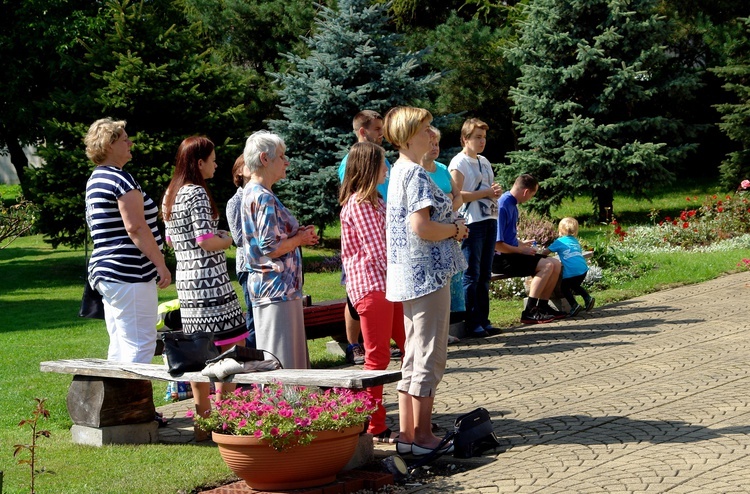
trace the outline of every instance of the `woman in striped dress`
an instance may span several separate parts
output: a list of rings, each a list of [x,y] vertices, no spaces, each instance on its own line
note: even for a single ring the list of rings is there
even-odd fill
[[[215,344],[223,351],[234,345],[243,346],[248,333],[244,316],[228,274],[224,250],[232,245],[231,236],[222,230],[218,230],[218,209],[206,186],[206,180],[213,177],[217,166],[214,144],[205,137],[194,136],[184,140],[178,148],[173,176],[163,200],[162,211],[166,227],[167,241],[173,246],[177,260],[176,283],[184,333],[191,333],[201,331],[213,333]],[[209,383],[196,383],[191,383],[198,416],[205,416],[210,412]],[[236,385],[229,383],[217,383],[217,393],[232,392]]]
[[[166,288],[171,282],[171,276],[161,251],[162,239],[157,227],[158,206],[143,190],[131,174],[122,168],[131,160],[131,148],[133,144],[125,130],[126,122],[105,118],[96,121],[90,127],[84,140],[88,158],[96,165],[86,185],[86,220],[95,246],[88,264],[89,284],[103,296],[106,324],[109,335],[108,360],[127,362],[151,363],[156,345],[156,331],[158,299],[157,288]]]

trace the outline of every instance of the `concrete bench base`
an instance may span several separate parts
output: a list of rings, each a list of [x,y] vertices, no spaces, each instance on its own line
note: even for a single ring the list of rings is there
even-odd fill
[[[80,425],[74,425],[71,427],[72,443],[99,447],[104,445],[117,444],[144,444],[157,443],[159,439],[158,430],[158,425],[156,421],[152,421],[147,423],[100,427],[99,428]]]

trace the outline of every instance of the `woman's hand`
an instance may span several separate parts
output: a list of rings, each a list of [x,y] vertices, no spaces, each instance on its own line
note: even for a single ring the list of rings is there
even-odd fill
[[[315,227],[311,225],[307,226],[301,226],[298,231],[296,236],[300,237],[299,238],[300,246],[308,246],[315,245],[319,242],[319,238],[315,231]]]
[[[161,266],[157,266],[157,284],[158,288],[163,289],[167,288],[171,283],[171,273],[165,264]]]
[[[462,241],[468,237],[468,228],[465,223],[464,219],[460,218],[453,223],[456,225],[457,229],[455,236],[453,238],[458,241]]]
[[[497,199],[498,198],[502,195],[503,191],[502,187],[498,184],[494,182],[493,182],[490,189],[488,190],[490,191],[488,197]]]

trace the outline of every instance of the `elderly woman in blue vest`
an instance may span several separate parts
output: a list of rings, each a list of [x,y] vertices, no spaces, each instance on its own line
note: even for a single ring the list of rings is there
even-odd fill
[[[96,165],[86,185],[86,220],[95,245],[88,266],[90,284],[103,296],[106,326],[109,334],[108,360],[127,362],[151,363],[156,345],[156,329],[158,306],[157,287],[166,288],[171,282],[171,275],[166,265],[161,249],[163,241],[157,227],[158,207],[129,172],[123,168],[132,159],[131,150],[133,144],[125,130],[126,122],[104,118],[92,123],[84,139],[87,157]]]
[[[432,116],[426,109],[398,106],[387,113],[384,122],[385,137],[399,152],[399,159],[393,164],[389,186],[386,219],[387,274],[386,285],[386,299],[395,302],[402,302],[406,337],[405,353],[402,366],[402,377],[397,386],[399,394],[399,437],[396,447],[399,454],[425,455],[431,453],[442,441],[432,432],[431,417],[436,389],[444,373],[447,357],[451,277],[465,268],[466,263],[458,244],[469,232],[462,221],[453,221],[452,200],[440,189],[419,164],[422,158],[430,149],[434,134],[430,127]],[[452,451],[453,444],[445,445],[443,453]]]
[[[241,213],[245,253],[249,270],[247,285],[251,300],[254,319],[257,348],[271,353],[278,358],[284,368],[310,368],[304,324],[302,297],[302,261],[300,247],[318,244],[318,239],[313,226],[302,226],[273,192],[273,186],[286,176],[289,161],[285,155],[286,147],[284,142],[278,135],[265,131],[258,131],[248,137],[244,151],[244,162],[250,173],[250,178],[243,188],[243,203]]]

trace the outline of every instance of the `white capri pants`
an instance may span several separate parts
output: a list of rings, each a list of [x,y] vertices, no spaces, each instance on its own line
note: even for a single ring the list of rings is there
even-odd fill
[[[158,300],[156,280],[143,283],[119,283],[108,281],[100,281],[97,285],[97,290],[102,294],[104,302],[105,321],[110,340],[107,359],[113,361],[147,363],[151,363],[153,358],[156,345],[156,325],[158,317]]]

